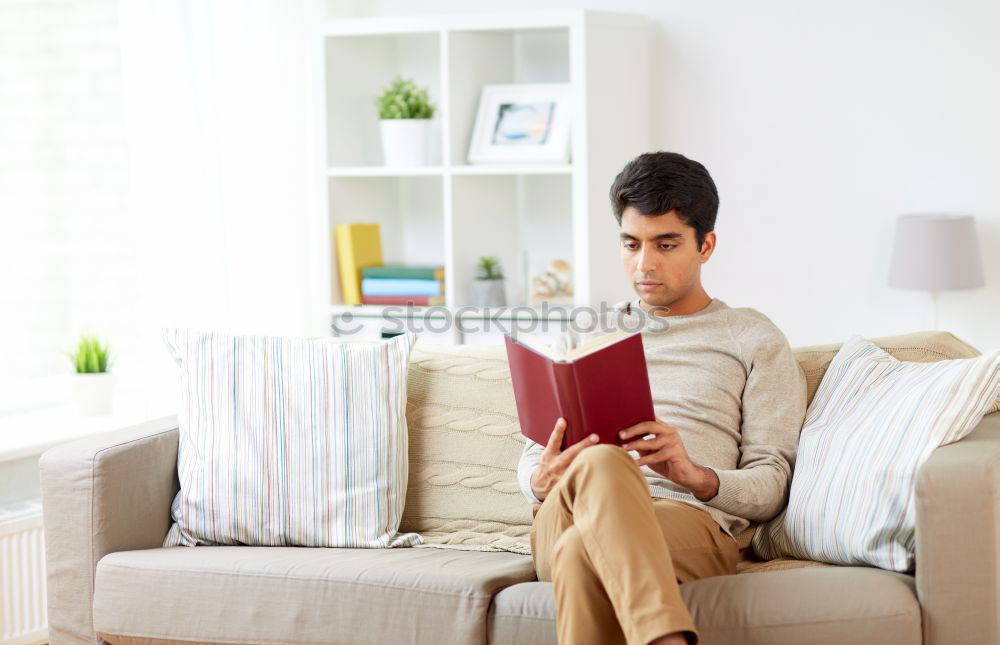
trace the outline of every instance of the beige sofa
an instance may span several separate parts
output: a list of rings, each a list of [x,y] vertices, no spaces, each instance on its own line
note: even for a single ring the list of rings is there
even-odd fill
[[[52,449],[41,457],[51,642],[167,643],[477,643],[530,645],[556,642],[552,585],[536,581],[527,545],[532,511],[516,486],[516,463],[522,447],[502,347],[418,346],[411,360],[409,394],[410,478],[403,529],[424,532],[429,544],[417,548],[386,550],[277,547],[160,547],[170,523],[169,505],[178,489],[176,470],[178,431],[174,416]],[[746,548],[739,573],[682,584],[682,592],[707,644],[770,643],[860,643],[945,645],[1000,642],[1000,414],[993,413],[966,439],[937,450],[920,471],[917,492],[917,562],[915,575],[797,561],[756,562]],[[976,355],[976,351],[948,334],[923,333],[875,340],[903,360],[929,360]],[[813,392],[837,345],[796,350]],[[739,538],[747,546],[752,529]]]

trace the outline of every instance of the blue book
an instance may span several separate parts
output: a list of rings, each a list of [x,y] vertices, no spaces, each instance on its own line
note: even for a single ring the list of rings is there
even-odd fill
[[[436,296],[442,295],[442,285],[440,280],[420,279],[363,278],[361,284],[361,290],[363,295],[373,296],[402,295]]]

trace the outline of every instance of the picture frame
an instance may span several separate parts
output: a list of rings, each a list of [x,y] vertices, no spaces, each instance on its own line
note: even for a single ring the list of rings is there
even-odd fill
[[[468,163],[473,164],[510,163],[568,163],[570,159],[570,141],[571,119],[570,86],[567,82],[529,84],[486,85],[482,89],[468,154]]]

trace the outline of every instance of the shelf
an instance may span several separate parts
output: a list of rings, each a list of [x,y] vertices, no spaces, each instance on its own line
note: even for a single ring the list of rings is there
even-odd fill
[[[619,301],[629,292],[621,277],[615,244],[619,233],[607,207],[607,190],[625,162],[649,148],[651,119],[649,85],[652,33],[644,16],[576,10],[345,19],[328,22],[321,28],[319,55],[324,103],[317,147],[326,152],[317,172],[319,215],[315,229],[317,266],[325,297],[318,311],[352,315],[368,334],[382,331],[384,305],[344,305],[330,232],[340,223],[373,222],[381,225],[384,263],[433,264],[445,267],[444,307],[411,307],[406,315],[444,318],[457,312],[464,319],[540,320],[540,308],[507,307],[504,311],[483,312],[464,305],[474,301],[472,290],[480,257],[495,256],[501,261],[508,303],[528,302],[538,280],[559,259],[571,265],[575,306]],[[567,163],[528,163],[468,164],[467,159],[483,88],[489,85],[556,83],[569,85],[573,124]],[[397,73],[427,88],[436,110],[429,135],[431,144],[426,167],[385,167],[380,125],[373,101]],[[452,329],[431,335],[443,342],[468,342],[497,336]],[[571,305],[547,310],[546,320],[568,321]]]
[[[636,27],[637,16],[625,13],[571,9],[567,10],[547,10],[520,12],[486,12],[467,14],[446,14],[380,17],[343,18],[329,21],[321,26],[320,33],[326,36],[378,36],[388,34],[431,33],[459,30],[466,31],[527,30],[545,28],[578,26],[586,19],[603,26]]]
[[[456,165],[448,167],[448,172],[454,175],[523,175],[546,174],[571,174],[573,170],[572,164],[505,164],[487,165]]]
[[[344,178],[359,177],[395,177],[418,176],[431,176],[442,175],[444,171],[441,166],[393,167],[377,166],[342,166],[338,167],[330,167],[327,172],[328,177]]]
[[[380,318],[384,316],[387,309],[395,307],[396,311],[390,313],[408,318],[422,318],[426,317],[443,319],[457,314],[461,319],[537,320],[541,320],[543,311],[540,305],[512,305],[501,307],[484,308],[468,306],[457,307],[445,306],[420,306],[406,307],[399,305],[333,305],[330,312],[334,315],[342,315],[349,312],[352,316],[367,318]],[[571,310],[569,306],[561,305],[550,305],[546,313],[545,320],[556,321],[569,320]],[[405,314],[399,312],[399,308],[405,308]]]
[[[536,175],[569,174],[573,172],[573,164],[485,164],[479,165],[429,166],[403,167],[369,166],[338,166],[328,168],[327,175],[332,178],[397,177],[422,176],[440,176],[446,174],[463,176],[476,175]]]

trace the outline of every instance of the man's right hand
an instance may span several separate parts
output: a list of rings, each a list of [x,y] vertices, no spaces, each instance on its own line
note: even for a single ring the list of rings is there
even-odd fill
[[[533,473],[530,483],[532,491],[539,500],[544,500],[577,455],[584,449],[598,443],[598,435],[593,434],[563,451],[560,448],[567,424],[564,418],[559,418],[543,451],[539,465]]]

